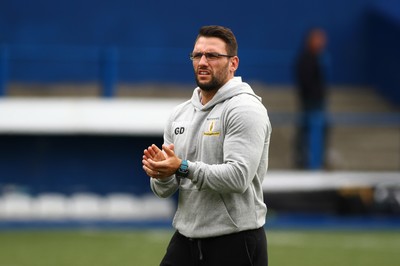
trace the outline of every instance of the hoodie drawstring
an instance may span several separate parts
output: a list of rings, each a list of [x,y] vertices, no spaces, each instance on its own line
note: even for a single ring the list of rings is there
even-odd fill
[[[199,238],[197,241],[197,245],[199,253],[199,260],[201,261],[203,260],[203,256],[201,244],[201,240]]]
[[[193,244],[193,249],[196,246],[197,249],[199,254],[199,260],[201,261],[203,260],[203,256],[202,247],[201,239],[198,239],[188,238]]]

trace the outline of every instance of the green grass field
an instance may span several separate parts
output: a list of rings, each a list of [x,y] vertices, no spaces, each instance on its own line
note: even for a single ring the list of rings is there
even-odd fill
[[[137,266],[158,265],[173,232],[168,230],[152,230],[140,231],[136,230],[118,231],[85,230],[63,231],[41,231],[0,231],[0,266],[87,266],[91,265],[102,266]],[[300,231],[294,230],[282,231],[272,230],[267,232],[269,247],[269,265],[276,266],[294,265],[299,266],[328,266],[332,265],[370,266],[381,266],[398,265],[400,258],[400,231]]]

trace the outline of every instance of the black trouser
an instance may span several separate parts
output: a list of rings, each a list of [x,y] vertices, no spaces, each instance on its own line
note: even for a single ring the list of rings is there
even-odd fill
[[[176,231],[171,240],[160,266],[248,266],[268,266],[267,243],[265,232],[263,228],[258,229],[245,231],[237,233],[222,236],[207,238],[188,238]]]

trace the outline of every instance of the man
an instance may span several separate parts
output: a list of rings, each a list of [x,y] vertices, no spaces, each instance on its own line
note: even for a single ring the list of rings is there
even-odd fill
[[[301,169],[314,168],[319,168],[324,163],[322,159],[324,157],[323,150],[326,140],[327,127],[324,117],[324,113],[326,102],[326,87],[323,68],[321,62],[321,56],[326,45],[326,34],[322,29],[314,28],[308,32],[304,43],[304,47],[297,59],[296,66],[296,78],[298,93],[302,115],[296,140],[296,148],[295,163],[297,167]],[[321,126],[318,128],[321,134],[310,136],[311,128],[313,124]],[[311,145],[310,140],[312,140],[319,145]],[[321,163],[317,163],[315,155],[321,160]],[[316,146],[312,150],[310,146]],[[312,152],[318,152],[318,154],[312,154]]]
[[[236,39],[230,29],[219,26],[206,26],[201,28],[190,56],[193,63],[195,77],[198,87],[194,91],[192,98],[174,109],[165,129],[162,150],[154,144],[145,150],[142,163],[145,171],[151,178],[151,188],[158,197],[169,197],[179,190],[178,207],[172,224],[177,230],[171,240],[161,265],[219,265],[245,265],[262,266],[268,265],[266,237],[263,227],[267,210],[263,200],[262,183],[267,171],[268,163],[268,152],[271,130],[269,119],[265,108],[248,84],[242,82],[240,77],[233,77],[239,65]]]

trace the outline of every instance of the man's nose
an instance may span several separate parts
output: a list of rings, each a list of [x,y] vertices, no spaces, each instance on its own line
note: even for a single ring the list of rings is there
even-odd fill
[[[200,59],[199,61],[199,65],[207,65],[208,63],[206,56],[203,54]]]

